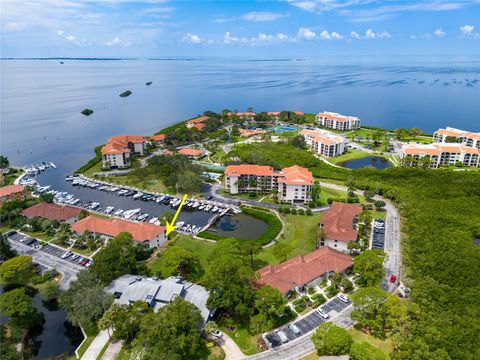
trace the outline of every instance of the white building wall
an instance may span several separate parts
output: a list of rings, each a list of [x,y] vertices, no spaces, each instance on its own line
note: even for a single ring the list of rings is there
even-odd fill
[[[349,251],[348,250],[348,244],[349,243],[336,240],[332,240],[326,239],[324,242],[324,246],[327,246],[338,251],[345,252]]]

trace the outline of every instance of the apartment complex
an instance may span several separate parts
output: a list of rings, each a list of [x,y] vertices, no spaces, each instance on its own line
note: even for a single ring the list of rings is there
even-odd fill
[[[316,115],[316,121],[318,125],[328,128],[344,131],[351,130],[359,128],[360,124],[360,119],[357,117],[341,115],[341,114],[330,112],[323,112]]]
[[[133,135],[124,135],[122,136],[116,136],[112,137],[108,140],[107,144],[103,146],[101,150],[102,158],[102,168],[106,169],[117,168],[124,168],[130,166],[131,162],[131,155],[144,155],[145,149],[145,139],[143,136]]]
[[[430,160],[430,168],[437,168],[441,166],[450,166],[459,163],[465,166],[474,167],[479,167],[479,161],[480,151],[478,148],[472,147],[457,143],[435,143],[427,145],[419,144],[405,144],[401,150],[400,155],[401,159],[411,159],[407,165],[411,166],[415,166],[420,159],[427,156]]]
[[[53,220],[70,224],[74,223],[77,219],[82,210],[81,208],[71,206],[67,205],[60,205],[51,203],[47,203],[43,202],[30,207],[23,210],[21,214],[29,219],[37,217]]]
[[[259,129],[247,129],[239,128],[239,132],[241,137],[246,137],[244,138],[250,137],[257,136],[261,135],[266,134],[266,131],[262,129],[258,128]]]
[[[284,296],[293,290],[300,290],[303,288],[313,287],[317,285],[324,279],[328,278],[330,274],[335,272],[342,273],[349,269],[353,264],[353,260],[351,256],[340,253],[327,247],[323,247],[313,251],[306,255],[300,255],[290,259],[277,265],[268,265],[258,271],[259,278],[254,282],[258,286],[268,285],[279,290]]]
[[[461,130],[455,128],[447,127],[448,128],[438,130],[434,132],[433,137],[433,142],[444,143],[460,143],[466,146],[475,148],[480,149],[480,133],[477,133]]]
[[[187,147],[188,148],[183,148],[178,151],[178,153],[186,156],[190,159],[193,160],[197,160],[205,156],[205,151],[200,149],[189,148]]]
[[[134,241],[141,243],[147,244],[152,248],[162,245],[166,242],[165,231],[165,227],[141,222],[135,222],[114,218],[108,219],[95,216],[88,216],[71,225],[71,230],[77,233],[81,234],[88,230],[93,234],[107,238],[112,238],[123,232],[126,232],[131,234]]]
[[[355,220],[362,211],[362,207],[360,205],[337,202],[333,202],[329,210],[325,211],[321,221],[320,226],[324,229],[325,237],[321,244],[322,246],[326,246],[342,252],[348,252],[348,243],[355,241],[357,239],[358,231],[355,227]]]
[[[225,170],[225,177],[224,182],[225,190],[231,194],[236,194],[246,192],[255,192],[259,191],[263,192],[276,190],[278,195],[278,200],[293,203],[297,202],[304,203],[311,200],[311,189],[313,182],[313,176],[309,170],[296,165],[277,171],[269,166],[244,164],[240,165],[229,165]]]
[[[331,157],[341,155],[348,149],[348,144],[346,138],[340,135],[335,134],[329,131],[320,129],[303,129],[299,134],[304,137],[306,144],[316,153],[323,156],[327,157]]]

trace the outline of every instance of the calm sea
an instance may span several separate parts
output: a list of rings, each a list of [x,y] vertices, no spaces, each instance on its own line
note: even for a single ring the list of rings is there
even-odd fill
[[[15,165],[25,165],[42,161],[54,161],[63,173],[71,172],[93,156],[93,147],[106,141],[109,136],[120,134],[150,134],[168,125],[199,114],[205,110],[220,111],[225,108],[242,111],[251,106],[257,111],[270,111],[288,109],[314,113],[324,110],[359,116],[364,124],[388,128],[407,127],[419,127],[428,132],[444,126],[452,126],[480,132],[480,58],[378,58],[373,60],[350,57],[346,59],[283,59],[272,61],[249,59],[178,59],[144,60],[65,60],[63,65],[59,60],[1,60],[1,130],[0,149]],[[96,112],[87,118],[79,112],[88,107]],[[126,89],[134,93],[125,99],[117,96]],[[144,84],[148,81],[154,81],[150,87]]]

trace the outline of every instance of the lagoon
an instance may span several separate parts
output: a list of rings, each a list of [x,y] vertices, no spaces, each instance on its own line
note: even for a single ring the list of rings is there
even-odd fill
[[[382,157],[376,156],[367,156],[362,158],[352,159],[337,163],[337,165],[351,169],[356,169],[363,168],[369,166],[373,167],[377,169],[386,169],[391,167],[392,165],[388,160]]]

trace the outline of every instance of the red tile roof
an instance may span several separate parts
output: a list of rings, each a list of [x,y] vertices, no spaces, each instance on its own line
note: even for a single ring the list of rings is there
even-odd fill
[[[103,154],[117,154],[130,153],[131,151],[127,146],[122,143],[116,142],[110,142],[108,143],[102,147],[101,152]]]
[[[156,135],[149,137],[152,139],[156,141],[164,141],[166,138],[166,134],[158,134],[160,135]]]
[[[199,130],[203,130],[206,126],[206,124],[202,123],[198,123],[194,125],[193,126],[193,127],[198,129]]]
[[[248,137],[252,136],[261,135],[266,133],[266,131],[261,129],[254,129],[252,130],[240,128],[239,131],[241,137]]]
[[[240,165],[231,165],[227,166],[224,172],[227,176],[255,175],[258,176],[271,176],[276,175],[273,168],[269,166],[254,165],[248,164],[242,164]]]
[[[25,189],[25,187],[20,185],[7,185],[9,186],[0,187],[0,197],[8,196],[15,193],[23,192]]]
[[[353,228],[353,219],[362,212],[362,208],[360,205],[337,202],[333,202],[330,209],[324,212],[321,222],[328,240],[336,240],[344,242],[356,241],[358,231]]]
[[[94,216],[89,216],[71,225],[71,230],[81,234],[87,230],[92,232],[113,237],[122,232],[126,232],[130,233],[135,241],[140,242],[149,241],[154,239],[166,231],[163,226],[158,226],[151,224],[141,222],[137,223],[116,218],[112,219],[107,219]]]
[[[22,215],[31,218],[36,217],[40,217],[52,220],[65,221],[73,218],[79,215],[82,209],[66,205],[62,206],[55,204],[47,203],[43,202],[45,203],[40,203],[33,206],[25,209],[22,211]]]
[[[181,154],[189,156],[200,156],[204,154],[204,151],[199,149],[188,148],[184,148],[180,150],[179,149],[178,153]]]
[[[313,175],[308,169],[295,165],[290,167],[284,168],[282,171],[283,174],[278,180],[279,183],[284,183],[288,185],[311,185],[313,182]]]
[[[200,116],[202,117],[198,117],[187,121],[187,123],[192,125],[195,124],[202,123],[210,118],[207,116]]]
[[[118,136],[114,136],[109,139],[108,142],[115,142],[124,143],[126,146],[129,142],[134,143],[141,143],[145,142],[145,138],[144,136],[136,135],[122,135]]]
[[[304,256],[299,255],[278,265],[268,265],[258,271],[260,278],[254,281],[258,286],[269,285],[277,289],[284,294],[298,286],[302,286],[328,272],[342,272],[353,265],[352,257],[348,255],[340,253],[328,247],[322,247]]]

